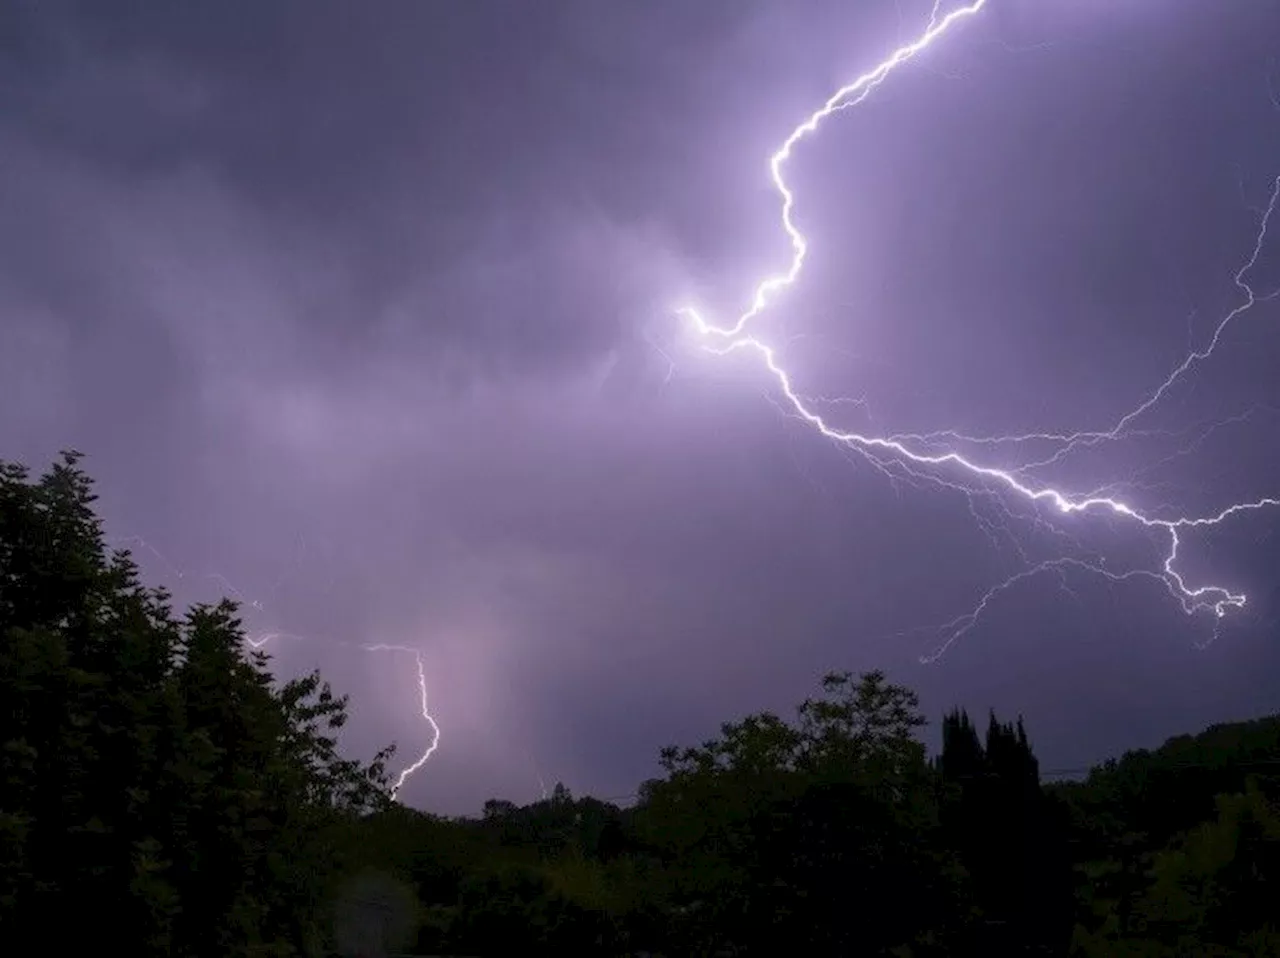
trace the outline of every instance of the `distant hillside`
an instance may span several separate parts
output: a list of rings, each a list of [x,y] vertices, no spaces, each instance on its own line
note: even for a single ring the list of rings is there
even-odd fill
[[[1046,787],[1091,817],[1104,805],[1108,814],[1098,823],[1108,825],[1108,831],[1120,830],[1142,834],[1157,844],[1215,815],[1215,796],[1244,792],[1248,779],[1254,779],[1265,794],[1280,795],[1280,714],[1254,720],[1214,725],[1198,734],[1172,737],[1156,750],[1135,750],[1095,767],[1084,782],[1055,784]]]

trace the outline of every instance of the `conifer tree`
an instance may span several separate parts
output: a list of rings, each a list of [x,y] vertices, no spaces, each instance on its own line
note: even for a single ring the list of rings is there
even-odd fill
[[[387,804],[386,751],[367,766],[338,756],[334,734],[346,718],[346,706],[316,674],[277,687],[261,654],[248,651],[233,603],[195,607],[180,621],[171,612],[167,593],[144,587],[127,552],[107,553],[91,483],[71,452],[35,482],[23,467],[0,462],[0,832],[0,925],[11,940],[44,941],[60,954],[113,945],[136,955],[293,954],[317,934],[331,860],[323,841],[334,824]]]

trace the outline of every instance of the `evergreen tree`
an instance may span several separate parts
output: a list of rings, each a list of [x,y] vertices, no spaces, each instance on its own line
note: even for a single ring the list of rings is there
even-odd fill
[[[966,712],[956,709],[943,718],[943,749],[937,763],[946,789],[942,817],[949,844],[956,848],[969,875],[974,899],[982,919],[981,939],[972,946],[991,954],[1022,953],[1027,947],[1064,948],[1070,933],[1070,873],[1055,808],[1044,798],[1039,781],[1039,768],[1020,716],[1016,723],[1001,723],[992,711],[983,744]]]
[[[945,780],[953,782],[965,781],[986,774],[985,754],[976,729],[966,713],[958,708],[944,716],[942,727],[942,750],[937,765]]]
[[[90,482],[71,452],[36,482],[21,466],[0,463],[0,854],[0,925],[11,940],[42,941],[67,954],[109,944],[135,954],[192,955],[292,954],[317,935],[330,862],[323,841],[336,823],[386,804],[385,752],[367,766],[338,758],[333,733],[345,719],[345,704],[315,675],[276,688],[261,654],[248,652],[233,604],[194,608],[182,621],[173,617],[166,592],[144,588],[128,553],[107,554]]]

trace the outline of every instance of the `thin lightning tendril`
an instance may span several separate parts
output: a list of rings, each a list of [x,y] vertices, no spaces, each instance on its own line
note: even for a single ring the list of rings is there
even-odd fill
[[[391,790],[391,797],[395,799],[405,782],[425,764],[438,747],[440,739],[440,728],[429,711],[428,696],[425,672],[425,665],[420,651],[411,647],[385,644],[361,645],[362,650],[373,652],[399,652],[413,655],[416,666],[420,702],[421,716],[431,729],[432,735],[431,741],[420,757],[400,772]]]
[[[1135,523],[1164,539],[1163,560],[1157,569],[1108,570],[1103,563],[1076,558],[1054,558],[1029,565],[985,593],[971,610],[939,628],[943,643],[922,661],[931,662],[974,626],[999,596],[1033,576],[1053,572],[1069,594],[1065,573],[1080,569],[1116,583],[1148,578],[1162,584],[1188,615],[1208,611],[1218,620],[1246,604],[1246,595],[1221,584],[1190,585],[1176,567],[1184,531],[1215,526],[1244,513],[1280,506],[1280,498],[1266,497],[1231,505],[1206,516],[1159,516],[1145,513],[1122,499],[1096,492],[1078,497],[1028,478],[1028,470],[1056,463],[1076,449],[1133,435],[1131,425],[1160,402],[1186,373],[1213,354],[1229,325],[1256,305],[1280,294],[1259,296],[1247,280],[1263,250],[1271,217],[1280,201],[1280,176],[1275,179],[1249,258],[1233,277],[1245,300],[1221,319],[1205,347],[1191,350],[1158,386],[1106,430],[973,438],[950,430],[926,434],[871,435],[835,427],[813,407],[830,401],[802,397],[773,347],[745,329],[771,305],[776,294],[796,283],[805,262],[809,243],[794,221],[795,195],[783,172],[797,145],[836,113],[861,104],[899,67],[916,57],[960,22],[981,12],[989,0],[975,0],[942,16],[942,0],[935,0],[926,29],[916,40],[900,47],[883,61],[831,95],[822,106],[791,131],[768,162],[772,182],[781,199],[781,225],[791,244],[792,256],[786,271],[764,278],[756,286],[748,307],[731,325],[716,325],[691,305],[678,307],[676,314],[691,323],[704,342],[701,348],[718,355],[749,350],[761,359],[785,398],[789,413],[839,445],[860,455],[888,478],[930,482],[968,495],[974,519],[995,544],[998,527],[977,512],[973,496],[1000,490],[1033,506],[1047,506],[1060,515],[1102,513]],[[985,446],[1038,442],[1058,445],[1048,457],[1011,469],[981,464],[946,443]]]
[[[372,653],[395,653],[412,655],[416,666],[419,705],[422,718],[430,730],[430,741],[418,758],[400,771],[390,790],[392,799],[397,799],[400,791],[409,778],[421,769],[438,748],[441,736],[440,726],[429,710],[425,663],[420,650],[407,646],[382,643],[359,644],[338,640],[323,640],[330,644]],[[149,552],[163,564],[177,580],[191,579],[188,573],[176,566],[146,540],[138,536],[130,536],[117,540]],[[245,643],[255,650],[261,650],[270,643],[290,639],[307,641],[309,637],[282,631],[263,631],[245,635]],[[200,577],[214,581],[240,602],[258,611],[265,611],[265,604],[259,600],[250,600],[225,577],[217,573],[208,573]]]

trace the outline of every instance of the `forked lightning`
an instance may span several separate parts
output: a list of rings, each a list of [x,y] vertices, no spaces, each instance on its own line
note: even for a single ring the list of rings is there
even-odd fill
[[[830,96],[823,105],[792,130],[768,162],[772,182],[781,199],[781,224],[793,252],[787,270],[764,278],[754,288],[749,307],[729,325],[713,323],[697,307],[683,306],[676,311],[700,334],[703,348],[718,355],[747,350],[759,356],[795,415],[829,439],[861,454],[890,476],[894,471],[957,489],[971,496],[989,493],[993,487],[1035,506],[1046,506],[1061,515],[1102,511],[1164,536],[1163,561],[1156,568],[1114,572],[1097,563],[1075,558],[1058,558],[1031,564],[984,594],[973,609],[941,627],[943,642],[927,660],[932,660],[974,625],[994,600],[1013,586],[1039,573],[1084,569],[1116,582],[1146,577],[1162,582],[1188,615],[1207,610],[1220,620],[1230,609],[1245,606],[1246,595],[1222,583],[1189,584],[1177,568],[1182,530],[1214,526],[1245,513],[1280,505],[1280,497],[1234,503],[1206,516],[1156,516],[1118,498],[1094,493],[1077,496],[1027,478],[1030,469],[1051,465],[1076,448],[1122,438],[1136,420],[1158,403],[1182,376],[1214,352],[1228,326],[1256,304],[1272,296],[1258,296],[1247,277],[1259,259],[1280,194],[1280,176],[1274,181],[1250,257],[1233,278],[1245,299],[1218,323],[1206,346],[1188,353],[1165,380],[1106,430],[1061,434],[1040,433],[1017,436],[974,437],[947,430],[924,435],[873,435],[837,428],[814,409],[815,402],[800,395],[774,347],[747,331],[751,322],[770,306],[776,294],[797,282],[805,262],[809,242],[794,222],[795,194],[783,172],[797,145],[837,113],[864,102],[892,73],[988,6],[988,0],[976,0],[940,16],[941,0],[935,3],[924,33]],[[1034,441],[1057,445],[1053,454],[1011,470],[984,464],[961,446],[1015,445]]]

